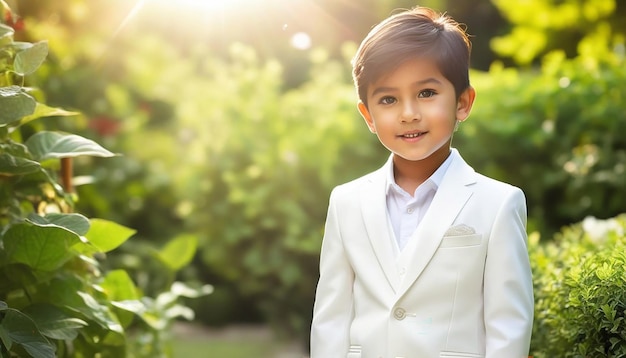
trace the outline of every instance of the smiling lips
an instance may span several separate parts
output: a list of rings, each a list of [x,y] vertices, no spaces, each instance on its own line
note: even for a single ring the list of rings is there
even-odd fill
[[[419,137],[427,133],[428,132],[413,132],[409,133],[406,133],[399,136],[403,138],[407,138],[411,139]]]

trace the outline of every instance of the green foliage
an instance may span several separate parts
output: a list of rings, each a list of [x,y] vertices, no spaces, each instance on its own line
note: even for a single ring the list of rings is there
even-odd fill
[[[0,301],[0,312],[2,319],[0,327],[0,337],[4,348],[9,351],[13,348],[13,344],[22,348],[31,356],[36,357],[55,357],[55,349],[49,342],[44,335],[40,333],[36,324],[30,317],[17,310],[9,308],[4,302]],[[67,325],[59,330],[62,335],[71,334],[71,329]],[[55,325],[62,326],[63,318],[53,321]],[[39,323],[44,328],[48,322],[44,321]],[[80,328],[82,322],[76,322]]]
[[[540,230],[544,234],[550,235],[564,225],[579,221],[588,215],[604,218],[614,216],[624,211],[624,198],[626,194],[626,138],[621,134],[626,132],[626,110],[624,99],[626,95],[626,62],[624,57],[594,58],[580,56],[571,60],[565,59],[562,53],[556,52],[545,58],[539,73],[507,69],[495,64],[488,73],[472,73],[472,79],[477,91],[477,99],[470,120],[463,124],[456,136],[456,144],[478,171],[522,187],[527,195],[531,228]]]
[[[386,156],[366,129],[355,108],[353,87],[347,79],[349,72],[345,66],[327,59],[324,51],[312,53],[312,78],[302,87],[285,91],[281,89],[281,67],[273,61],[261,62],[249,48],[234,44],[230,62],[212,62],[206,77],[212,80],[204,86],[202,106],[189,114],[203,113],[207,116],[201,121],[185,115],[186,125],[196,135],[187,144],[201,163],[183,181],[184,197],[192,203],[190,222],[205,238],[202,249],[202,259],[210,269],[221,277],[237,283],[239,291],[256,301],[267,320],[277,328],[297,334],[307,335],[312,301],[318,273],[318,256],[329,192],[333,186],[353,178],[380,165]]]
[[[79,168],[93,184],[79,187],[79,208],[91,217],[104,217],[137,229],[136,237],[108,254],[104,265],[123,268],[141,291],[155,297],[177,277],[224,283],[213,296],[198,302],[198,309],[247,320],[257,308],[276,327],[306,335],[317,274],[318,253],[329,192],[333,186],[377,168],[387,155],[357,116],[348,60],[355,48],[328,49],[328,53],[345,53],[339,61],[318,49],[302,53],[282,52],[280,57],[261,57],[267,48],[280,45],[276,36],[263,37],[262,32],[244,31],[256,40],[257,49],[229,41],[231,33],[217,32],[227,53],[219,52],[211,41],[195,42],[203,33],[185,33],[164,20],[161,33],[141,30],[133,18],[110,39],[111,23],[97,11],[80,11],[85,1],[46,2],[45,18],[71,19],[70,23],[28,23],[35,34],[55,33],[51,60],[43,65],[44,71],[34,73],[52,103],[81,110],[85,117],[63,125],[75,132],[98,137],[114,152],[124,152],[126,157],[84,162]],[[540,2],[496,1],[514,27],[514,37],[497,39],[493,46],[524,63],[538,64],[537,68],[506,68],[496,62],[487,73],[474,72],[471,79],[479,94],[471,119],[462,125],[453,143],[478,171],[523,187],[529,201],[530,229],[550,233],[590,215],[609,217],[624,211],[626,146],[624,139],[626,121],[624,104],[626,76],[619,9],[612,0],[583,1]],[[28,113],[33,109],[24,92],[11,87],[1,95],[11,99],[14,110]],[[21,157],[2,165],[26,172],[38,169],[38,161]],[[112,2],[90,1],[91,9],[115,8]],[[428,1],[448,5],[451,14],[461,7],[459,1]],[[79,9],[49,17],[71,3]],[[467,2],[476,22],[477,2]],[[368,18],[367,30],[378,19]],[[380,11],[392,2],[380,2]],[[330,1],[336,9],[344,4]],[[95,45],[107,43],[106,51]]]
[[[67,165],[72,157],[111,157],[115,155],[93,141],[77,135],[35,129],[32,122],[42,118],[77,114],[41,104],[32,94],[38,91],[23,86],[24,76],[37,70],[46,58],[48,51],[47,42],[32,44],[13,42],[13,28],[0,24],[0,209],[0,357],[28,356],[37,357],[145,356],[150,357],[165,356],[167,348],[159,337],[177,317],[192,318],[194,312],[177,303],[181,297],[196,297],[210,293],[210,286],[196,289],[177,283],[154,299],[144,297],[124,271],[103,272],[98,260],[130,238],[136,231],[107,220],[91,219],[73,212],[76,196],[58,182],[58,160]],[[191,248],[186,249],[186,257],[171,257],[179,252],[170,250],[160,254],[163,259],[183,265],[189,262]],[[132,328],[149,338],[133,349],[128,331]],[[0,0],[0,14],[10,13],[8,6]],[[133,322],[133,316],[141,317],[144,327]],[[64,180],[72,173],[64,173]]]
[[[218,59],[202,47],[194,47],[184,54],[159,39],[143,34],[129,40],[113,68],[125,70],[110,77],[108,86],[95,79],[89,88],[76,88],[69,91],[101,93],[112,117],[125,117],[124,124],[115,137],[116,149],[130,158],[122,165],[114,160],[95,169],[96,185],[79,188],[82,198],[88,198],[85,207],[103,216],[114,216],[139,228],[139,235],[150,240],[134,240],[109,257],[127,269],[146,292],[163,277],[161,266],[181,267],[174,262],[159,257],[160,265],[145,264],[144,257],[154,255],[155,242],[174,229],[180,231],[176,243],[164,245],[162,251],[189,257],[189,249],[197,244],[200,254],[194,268],[181,272],[189,278],[225,282],[216,294],[227,307],[199,304],[197,310],[242,313],[241,319],[257,319],[258,315],[240,312],[261,311],[265,319],[282,331],[307,336],[312,303],[318,272],[318,255],[329,191],[332,187],[378,167],[387,157],[358,115],[347,59],[334,61],[321,49],[310,54],[311,81],[297,88],[285,89],[283,66],[276,59],[262,60],[252,48],[234,43],[226,60]],[[89,108],[89,103],[69,102],[72,107]],[[243,310],[239,306],[253,302],[254,307]],[[100,208],[88,205],[103,202]],[[244,296],[244,304],[236,298]],[[209,312],[200,316],[215,316]]]
[[[599,59],[605,55],[612,56],[613,48],[621,48],[622,54],[626,30],[623,25],[624,8],[618,13],[617,0],[532,0],[524,1],[492,0],[501,12],[513,26],[510,33],[492,39],[491,44],[493,49],[503,57],[511,57],[518,64],[527,65],[556,49],[565,50],[570,58],[583,53],[586,45],[592,45],[597,52],[595,54]]]
[[[581,223],[569,226],[563,229],[552,242],[540,243],[538,234],[531,236],[529,249],[534,277],[535,304],[535,317],[531,353],[538,358],[551,357],[622,357],[626,355],[626,214],[612,219],[600,220],[589,217]]]

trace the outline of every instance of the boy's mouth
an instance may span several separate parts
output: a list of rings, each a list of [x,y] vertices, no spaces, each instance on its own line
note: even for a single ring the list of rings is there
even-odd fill
[[[410,132],[412,133],[407,133],[400,135],[400,137],[405,138],[416,138],[421,136],[427,133],[428,132]]]

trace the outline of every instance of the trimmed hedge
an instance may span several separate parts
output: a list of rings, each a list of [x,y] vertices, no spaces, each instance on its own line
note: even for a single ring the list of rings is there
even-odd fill
[[[539,237],[536,233],[530,237],[530,255],[534,276],[535,302],[535,322],[531,350],[535,357],[626,357],[626,214],[607,220],[599,220],[589,217],[577,224],[566,227],[550,242],[543,244],[539,242]]]

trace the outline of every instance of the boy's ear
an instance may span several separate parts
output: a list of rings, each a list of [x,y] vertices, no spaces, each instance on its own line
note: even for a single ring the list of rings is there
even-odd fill
[[[359,101],[357,106],[359,111],[361,115],[365,121],[371,133],[376,133],[376,129],[368,109],[366,105],[361,101]]]
[[[469,115],[471,111],[475,98],[476,93],[473,87],[469,86],[459,97],[457,104],[456,119],[459,121],[464,121]]]

